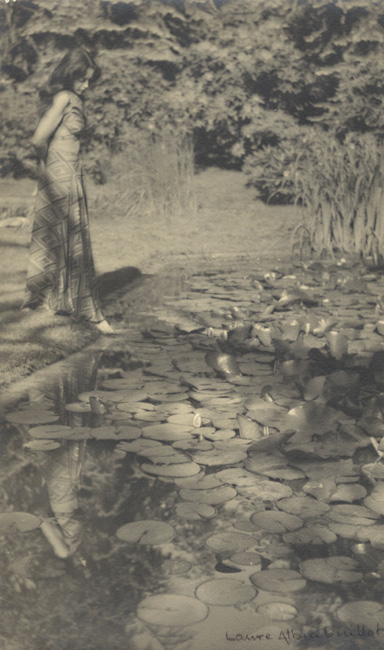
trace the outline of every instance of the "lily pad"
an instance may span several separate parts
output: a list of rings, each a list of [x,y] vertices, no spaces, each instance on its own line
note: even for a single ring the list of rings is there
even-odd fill
[[[233,554],[230,558],[231,562],[240,566],[257,566],[261,565],[262,559],[261,554],[254,552],[244,551]]]
[[[275,502],[280,499],[289,498],[292,494],[292,489],[288,486],[276,481],[273,481],[265,477],[258,477],[257,483],[250,487],[237,486],[238,493],[252,501],[258,500]]]
[[[139,605],[137,609],[137,615],[139,619],[146,623],[151,625],[168,626],[185,626],[197,623],[205,619],[208,615],[208,607],[201,601],[195,598],[178,594],[158,594],[144,599]]]
[[[185,427],[180,425],[169,423],[165,423],[163,424],[153,425],[147,426],[143,428],[142,433],[143,437],[157,440],[162,441],[175,441],[185,439],[192,436],[191,427]]]
[[[206,503],[194,502],[189,501],[184,503],[177,504],[175,510],[176,515],[182,518],[193,520],[197,520],[214,517],[216,515],[216,511],[214,507]]]
[[[379,514],[384,515],[384,486],[381,482],[374,487],[374,488],[369,496],[364,499],[364,504],[372,511]]]
[[[270,510],[268,511],[261,511],[254,513],[251,517],[252,523],[264,530],[274,533],[284,533],[303,527],[303,520],[297,516],[274,510]]]
[[[362,580],[363,574],[357,570],[359,565],[353,558],[346,556],[332,556],[324,558],[317,558],[305,560],[300,564],[300,568],[304,576],[311,580],[328,584],[356,582]]]
[[[384,611],[384,604],[375,601],[359,600],[344,604],[335,612],[338,619],[345,623],[355,625],[363,624],[368,628],[375,630],[379,622],[383,619]]]
[[[352,504],[339,504],[331,507],[331,509],[327,514],[327,519],[344,524],[357,525],[373,525],[380,515],[377,513],[364,506]]]
[[[200,472],[200,467],[197,463],[191,462],[185,462],[181,463],[173,463],[169,465],[164,464],[158,465],[153,465],[146,463],[142,464],[140,468],[143,472],[147,474],[151,474],[156,476],[171,477],[183,477],[192,476]]]
[[[28,430],[30,436],[37,438],[47,438],[51,439],[60,438],[65,438],[74,435],[75,429],[68,426],[62,425],[47,425],[34,427]]]
[[[272,620],[281,621],[290,621],[294,619],[298,614],[298,610],[292,605],[288,603],[282,602],[271,602],[269,603],[265,603],[257,607],[256,612]]]
[[[139,521],[131,522],[120,527],[116,532],[117,537],[121,540],[130,543],[138,543],[144,545],[156,545],[168,542],[174,537],[175,531],[172,526],[165,522],[154,520],[141,520]]]
[[[254,486],[258,483],[258,479],[253,473],[249,472],[245,469],[241,468],[228,468],[215,473],[215,476],[220,482],[238,486]]]
[[[303,496],[299,496],[286,499],[279,500],[278,504],[278,508],[289,514],[298,515],[303,519],[321,516],[321,515],[330,510],[330,506],[327,504],[312,498]]]
[[[175,484],[180,487],[195,490],[205,490],[213,488],[220,487],[223,483],[213,474],[203,476],[199,477],[181,478],[175,479]]]
[[[240,449],[234,450],[230,450],[226,451],[215,448],[214,450],[194,454],[194,461],[202,465],[212,466],[225,465],[230,465],[235,464],[247,458],[247,452]]]
[[[283,538],[286,543],[299,545],[302,544],[322,544],[326,543],[329,544],[334,543],[337,539],[337,535],[324,525],[312,525],[297,531],[287,533],[283,535]]]
[[[315,435],[321,435],[325,433],[334,431],[337,427],[338,423],[345,418],[340,412],[319,402],[312,401],[296,407],[290,410],[287,414],[284,423],[284,428],[286,429],[299,431],[307,433],[311,436]]]
[[[211,489],[204,490],[188,489],[182,488],[179,493],[179,497],[187,501],[195,501],[200,503],[204,503],[212,505],[218,505],[229,501],[237,496],[237,492],[235,488],[227,485],[222,485],[219,487],[215,487]]]
[[[211,535],[206,541],[206,545],[211,549],[217,552],[224,552],[228,551],[239,552],[244,551],[255,545],[255,539],[248,535],[235,532],[222,532]]]
[[[370,542],[373,548],[384,550],[384,525],[376,525],[375,526],[365,527],[360,527],[357,531],[355,536],[359,541],[366,542]]]
[[[16,529],[20,532],[28,532],[39,527],[41,522],[41,518],[26,512],[7,512],[5,513],[0,513],[0,534],[2,535]]]
[[[253,599],[257,594],[257,590],[249,584],[245,584],[243,581],[233,578],[222,578],[209,580],[201,584],[196,590],[196,597],[200,600],[210,605],[229,606],[234,606],[246,603]]]
[[[306,586],[306,581],[300,573],[289,569],[267,569],[254,574],[250,578],[252,582],[257,588],[270,592],[276,592],[281,593],[298,591],[302,589]]]

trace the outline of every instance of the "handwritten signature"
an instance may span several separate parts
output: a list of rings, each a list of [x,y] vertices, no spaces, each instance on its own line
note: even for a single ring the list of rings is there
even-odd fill
[[[252,642],[278,640],[284,642],[287,646],[292,642],[300,640],[306,640],[340,638],[368,638],[377,637],[384,633],[384,629],[378,622],[375,628],[368,627],[365,625],[357,625],[350,627],[340,627],[334,628],[329,626],[325,626],[317,630],[307,631],[302,631],[292,628],[282,629],[274,635],[270,632],[258,633],[241,633],[231,634],[226,631],[226,640],[232,642]]]

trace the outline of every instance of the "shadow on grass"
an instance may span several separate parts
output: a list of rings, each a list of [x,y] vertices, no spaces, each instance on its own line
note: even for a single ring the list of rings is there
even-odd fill
[[[101,300],[113,292],[118,291],[124,288],[142,275],[139,269],[135,267],[123,267],[110,272],[108,272],[103,274],[98,277],[98,292]]]

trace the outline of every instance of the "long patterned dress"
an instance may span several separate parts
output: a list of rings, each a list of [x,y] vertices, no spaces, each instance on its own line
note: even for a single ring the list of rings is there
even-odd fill
[[[77,141],[85,126],[85,117],[81,108],[70,100],[60,124],[65,126],[67,134],[54,137],[49,147],[45,168],[39,179],[31,244],[25,296],[23,307],[35,308],[47,307],[58,313],[69,314],[99,323],[104,318],[99,307],[96,290],[96,278],[90,239],[87,203],[80,157],[77,153],[66,151],[64,147],[60,147],[60,141],[65,140]]]

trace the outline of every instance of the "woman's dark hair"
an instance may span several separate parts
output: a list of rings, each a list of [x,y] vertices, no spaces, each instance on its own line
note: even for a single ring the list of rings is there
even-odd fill
[[[67,52],[53,71],[49,79],[47,87],[40,92],[40,98],[44,103],[51,100],[56,93],[62,90],[68,90],[73,91],[73,86],[74,82],[85,77],[86,73],[89,68],[93,69],[93,74],[90,80],[90,84],[94,82],[100,77],[100,69],[96,64],[89,52],[82,48],[75,48]]]

